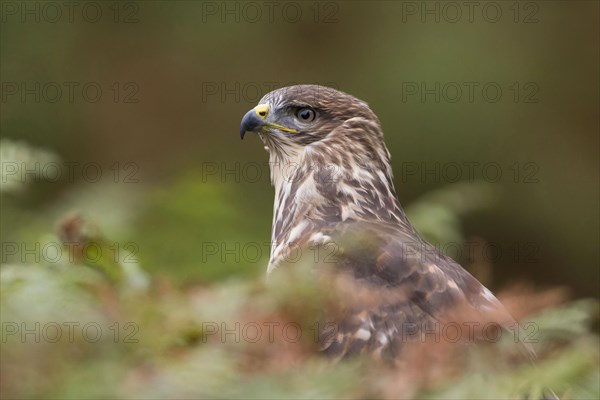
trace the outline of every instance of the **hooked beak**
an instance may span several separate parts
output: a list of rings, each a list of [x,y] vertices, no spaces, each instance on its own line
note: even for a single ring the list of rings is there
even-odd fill
[[[258,132],[262,128],[267,125],[266,118],[268,114],[269,110],[268,105],[264,104],[260,104],[253,109],[247,112],[242,119],[240,127],[240,136],[243,141],[246,132]]]
[[[253,109],[247,112],[242,119],[240,127],[240,136],[243,141],[246,132],[259,132],[265,127],[274,128],[283,131],[293,133],[298,133],[298,130],[286,127],[273,122],[267,122],[267,118],[270,110],[268,104],[260,104]]]

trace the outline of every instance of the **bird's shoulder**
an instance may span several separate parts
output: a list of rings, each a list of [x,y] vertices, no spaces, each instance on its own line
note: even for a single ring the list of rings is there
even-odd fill
[[[335,355],[343,356],[367,350],[396,358],[405,343],[424,340],[428,332],[434,340],[444,340],[441,334],[449,323],[460,329],[460,343],[484,339],[482,335],[491,325],[510,330],[518,328],[513,318],[491,292],[456,262],[422,239],[411,226],[380,221],[372,222],[348,221],[327,226],[313,236],[312,246],[327,246],[326,257],[318,260],[318,268],[339,298],[340,307],[334,307],[322,336],[322,345],[324,350]]]

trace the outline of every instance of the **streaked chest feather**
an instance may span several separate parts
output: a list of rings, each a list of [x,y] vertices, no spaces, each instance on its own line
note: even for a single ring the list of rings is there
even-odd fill
[[[275,192],[274,213],[272,229],[272,241],[269,271],[273,271],[291,249],[312,244],[316,237],[322,243],[327,234],[328,228],[345,221],[376,220],[401,223],[405,218],[397,199],[389,175],[373,166],[359,166],[355,165],[341,166],[324,162],[316,164],[306,152],[298,152],[291,162],[271,162],[271,174]]]

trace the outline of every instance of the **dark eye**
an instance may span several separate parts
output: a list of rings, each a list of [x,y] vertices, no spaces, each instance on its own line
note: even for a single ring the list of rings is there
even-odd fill
[[[300,121],[305,122],[311,122],[315,119],[316,115],[315,111],[313,109],[309,108],[301,108],[296,111],[296,116]]]

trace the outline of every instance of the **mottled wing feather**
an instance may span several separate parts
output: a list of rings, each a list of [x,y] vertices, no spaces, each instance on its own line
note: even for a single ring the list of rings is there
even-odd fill
[[[362,223],[345,222],[325,230],[336,248],[334,260],[321,260],[319,267],[333,282],[333,290],[342,290],[343,304],[325,322],[321,335],[322,347],[325,352],[339,358],[368,351],[387,359],[393,359],[398,356],[405,342],[424,340],[428,333],[433,338],[444,340],[442,333],[444,324],[453,323],[470,330],[461,332],[461,342],[482,339],[480,329],[489,324],[495,324],[506,329],[517,329],[516,323],[494,295],[458,264],[418,237],[414,231],[408,231],[396,225],[381,223]]]

